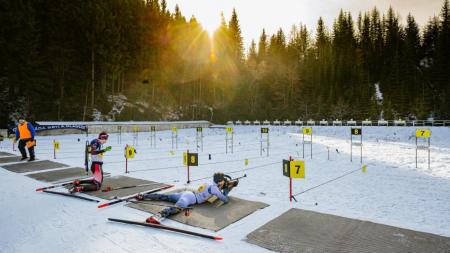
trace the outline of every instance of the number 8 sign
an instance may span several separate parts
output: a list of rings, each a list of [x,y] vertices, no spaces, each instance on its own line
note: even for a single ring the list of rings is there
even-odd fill
[[[196,153],[188,153],[184,152],[183,155],[183,163],[184,165],[193,166],[198,166],[198,154]]]
[[[198,166],[197,155],[198,154],[188,154],[190,155],[189,160],[189,165],[192,166]]]
[[[354,135],[361,135],[362,133],[362,129],[358,128],[352,128],[351,130],[351,134]]]

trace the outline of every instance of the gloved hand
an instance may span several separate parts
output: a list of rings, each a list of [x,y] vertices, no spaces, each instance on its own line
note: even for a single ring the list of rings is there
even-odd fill
[[[237,186],[239,181],[237,180],[232,180],[234,181],[229,181],[228,184],[228,188],[232,188]]]
[[[107,146],[104,150],[104,152],[111,151],[112,147],[111,146]]]

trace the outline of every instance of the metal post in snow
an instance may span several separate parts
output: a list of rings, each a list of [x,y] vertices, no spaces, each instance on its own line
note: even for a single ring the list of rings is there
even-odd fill
[[[352,163],[352,145],[353,147],[352,140],[352,132],[351,135],[351,141],[350,146],[351,144],[350,157]]]
[[[128,172],[127,168],[129,167],[127,166],[128,164],[127,149],[128,145],[127,144],[125,147],[125,171],[126,175]]]
[[[290,180],[289,187],[289,199],[291,203],[292,201],[292,178],[289,172],[290,177],[289,175],[289,179]],[[289,157],[289,161],[292,161],[292,157],[290,155]],[[288,169],[290,170],[290,166]]]
[[[228,132],[226,132],[226,137],[225,135],[226,139],[225,137],[226,141],[226,153],[228,153]]]
[[[361,132],[360,143],[361,146],[360,151],[360,162],[362,165],[362,154],[363,150],[362,152],[363,148],[362,138],[362,134]]]
[[[428,140],[428,169],[430,169],[430,141],[431,137],[429,137]]]
[[[260,156],[262,156],[262,148],[263,150],[262,145],[262,141],[263,143],[262,137],[263,133],[262,135],[262,130],[260,133]]]
[[[190,182],[190,175],[189,160],[189,150],[187,150],[186,157],[187,155],[186,159],[187,171],[187,184],[191,183]]]
[[[415,159],[416,169],[417,167],[417,157],[418,153],[417,148],[418,150],[417,144],[418,146],[418,139],[416,135],[416,153],[415,151],[416,154]]]
[[[304,138],[304,133],[303,131],[303,144],[302,142],[303,149],[302,153],[303,155],[303,160],[304,158],[304,148],[305,144],[304,143],[305,143]]]
[[[234,153],[234,130],[231,134],[231,153]]]

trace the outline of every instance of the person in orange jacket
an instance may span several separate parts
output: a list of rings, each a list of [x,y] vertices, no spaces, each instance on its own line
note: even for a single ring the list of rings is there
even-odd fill
[[[18,146],[20,152],[22,156],[22,160],[24,160],[28,158],[26,153],[25,146],[27,146],[29,154],[30,157],[28,161],[34,161],[35,159],[34,147],[35,139],[34,141],[35,134],[35,130],[31,123],[27,122],[22,118],[19,118],[19,123],[16,129],[16,141],[19,141]],[[32,142],[30,143],[27,145],[28,142]]]

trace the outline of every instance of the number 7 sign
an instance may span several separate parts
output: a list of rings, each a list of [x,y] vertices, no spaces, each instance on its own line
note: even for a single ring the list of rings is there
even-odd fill
[[[429,138],[431,135],[431,131],[428,129],[417,129],[416,132],[416,137],[419,138]]]
[[[294,160],[296,161],[291,161],[290,166],[290,177],[293,178],[305,178],[305,166],[304,161],[300,160]]]

